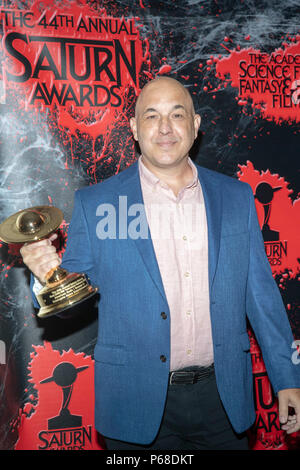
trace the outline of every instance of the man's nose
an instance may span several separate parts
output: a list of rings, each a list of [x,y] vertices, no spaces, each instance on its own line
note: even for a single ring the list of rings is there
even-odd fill
[[[164,135],[169,133],[172,132],[172,128],[170,120],[168,117],[163,117],[160,119],[159,126],[159,132]]]

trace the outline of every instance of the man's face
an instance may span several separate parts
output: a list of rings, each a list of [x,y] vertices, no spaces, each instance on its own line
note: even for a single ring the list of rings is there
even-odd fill
[[[154,167],[159,168],[169,168],[174,167],[183,162],[187,157],[190,149],[197,135],[201,119],[199,115],[195,115],[191,98],[188,93],[179,83],[174,80],[168,79],[160,79],[152,82],[142,91],[137,104],[135,118],[131,119],[130,123],[134,138],[138,141],[145,163],[150,169]]]

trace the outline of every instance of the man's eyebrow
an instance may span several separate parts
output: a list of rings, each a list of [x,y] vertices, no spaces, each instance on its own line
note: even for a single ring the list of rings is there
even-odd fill
[[[174,110],[181,109],[186,110],[186,108],[182,105],[178,104],[173,106],[172,111]],[[145,114],[149,112],[158,112],[157,109],[150,107],[148,109],[147,107],[143,114]]]
[[[144,115],[145,114],[149,112],[156,112],[158,111],[154,108],[148,108],[144,111]]]
[[[179,105],[175,105],[173,108],[174,110],[181,109],[185,110],[186,108],[182,105],[178,104]]]

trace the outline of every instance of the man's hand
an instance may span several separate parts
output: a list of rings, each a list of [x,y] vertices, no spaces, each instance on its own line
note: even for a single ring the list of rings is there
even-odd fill
[[[296,432],[300,429],[300,388],[292,388],[290,389],[283,389],[278,392],[279,408],[279,420],[281,424],[281,428],[289,434]],[[294,413],[292,414],[288,407],[293,408]]]
[[[53,233],[48,239],[44,239],[40,241],[24,245],[20,251],[24,263],[38,280],[42,283],[44,283],[46,279],[46,274],[53,268],[57,267],[62,262],[58,255],[55,248],[51,243],[57,238],[57,234]]]

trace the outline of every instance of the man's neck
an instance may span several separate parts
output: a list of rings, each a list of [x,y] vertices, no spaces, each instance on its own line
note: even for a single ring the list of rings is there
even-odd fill
[[[142,155],[142,161],[145,166],[156,176],[170,187],[176,196],[177,196],[181,189],[188,185],[193,179],[193,172],[191,167],[188,162],[188,158],[182,161],[180,165],[173,166],[169,167],[155,167],[147,162]]]

